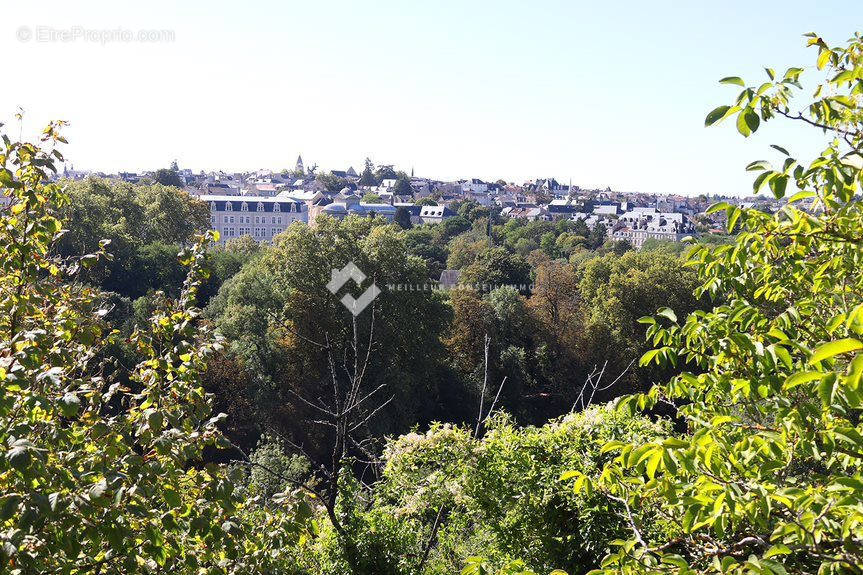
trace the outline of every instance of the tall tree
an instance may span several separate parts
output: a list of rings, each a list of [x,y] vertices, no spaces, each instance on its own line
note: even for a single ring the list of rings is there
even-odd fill
[[[409,211],[403,206],[399,206],[396,210],[394,217],[394,222],[399,225],[403,229],[408,229],[412,228],[411,215]]]
[[[655,348],[642,357],[641,363],[661,362],[684,370],[667,383],[621,401],[621,409],[650,408],[662,404],[676,408],[676,415],[686,423],[688,434],[652,442],[616,442],[605,448],[617,454],[596,482],[575,472],[576,489],[597,488],[624,506],[631,527],[628,540],[615,543],[602,565],[605,573],[832,573],[860,573],[863,560],[863,351],[863,207],[860,200],[863,158],[859,78],[863,77],[863,38],[858,33],[845,47],[832,47],[812,33],[808,43],[817,49],[816,68],[825,74],[812,100],[798,112],[791,106],[804,68],[791,68],[781,75],[768,68],[766,82],[749,88],[740,77],[724,78],[721,83],[744,87],[731,106],[720,106],[706,116],[707,126],[734,117],[738,132],[747,137],[764,123],[783,118],[828,135],[822,155],[804,166],[782,147],[772,146],[780,155],[780,165],[758,160],[747,168],[758,173],[753,191],[768,187],[777,199],[784,199],[789,182],[798,190],[775,215],[722,203],[710,209],[726,213],[729,231],[739,232],[733,246],[701,246],[692,255],[701,283],[698,291],[716,297],[714,309],[681,319],[668,307],[643,320]],[[663,533],[648,533],[633,511],[643,505],[655,505],[668,529]]]
[[[371,186],[378,185],[379,181],[375,178],[375,166],[369,158],[366,158],[364,165],[364,168],[360,175],[359,184],[365,186]]]
[[[153,178],[156,183],[166,186],[181,188],[185,185],[177,169],[173,168],[166,169],[159,169],[154,173]]]

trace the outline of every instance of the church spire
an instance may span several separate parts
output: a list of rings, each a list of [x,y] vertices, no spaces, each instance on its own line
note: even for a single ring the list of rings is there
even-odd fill
[[[301,155],[298,155],[298,157],[296,163],[296,170],[299,172],[303,172],[304,174],[304,166],[303,161]]]

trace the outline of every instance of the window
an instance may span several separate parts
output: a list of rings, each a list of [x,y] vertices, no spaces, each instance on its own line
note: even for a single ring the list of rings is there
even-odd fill
[[[280,212],[281,210],[280,203],[276,202],[273,207],[273,211],[276,212]]]
[[[263,212],[264,210],[264,205],[262,202],[258,202],[257,207],[257,211],[259,212]]]
[[[231,211],[233,210],[232,203],[230,202],[226,202],[225,205],[225,210],[227,211]]]
[[[248,211],[248,204],[245,202],[244,201],[241,205],[241,211],[245,212]]]

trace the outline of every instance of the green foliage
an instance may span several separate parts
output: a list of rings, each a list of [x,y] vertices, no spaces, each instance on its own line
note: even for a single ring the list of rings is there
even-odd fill
[[[396,209],[394,216],[394,223],[398,224],[402,229],[409,229],[413,227],[410,212],[403,206],[401,206]]]
[[[335,175],[331,172],[322,172],[316,175],[316,180],[326,188],[327,192],[336,193],[342,190],[348,183],[346,179]]]
[[[364,165],[364,168],[361,174],[360,173],[359,185],[364,186],[373,186],[379,183],[375,177],[374,172],[374,165],[370,159],[366,158]]]
[[[478,254],[475,260],[462,271],[462,282],[497,287],[505,285],[514,286],[518,289],[526,288],[530,283],[530,266],[523,258],[510,254],[503,248],[487,248]]]
[[[190,268],[178,300],[165,299],[144,328],[135,330],[130,339],[141,360],[132,370],[129,386],[106,375],[98,351],[119,335],[105,328],[106,300],[102,293],[77,281],[78,270],[96,265],[104,251],[68,259],[55,255],[56,244],[63,234],[60,215],[69,202],[59,185],[45,182],[61,154],[53,147],[63,140],[55,123],[44,130],[41,145],[12,141],[3,133],[0,151],[0,190],[11,197],[11,207],[0,216],[0,443],[5,447],[0,460],[0,522],[0,571],[14,573],[94,573],[115,574],[160,570],[178,573],[257,573],[279,568],[278,547],[297,544],[304,528],[293,520],[293,503],[286,503],[280,516],[247,513],[225,468],[215,465],[198,466],[206,448],[224,443],[199,382],[207,358],[221,344],[201,321],[195,302],[203,271],[205,236],[181,255],[181,262]]]
[[[863,134],[860,129],[860,96],[863,91],[863,40],[858,34],[844,47],[831,48],[815,35],[808,35],[810,45],[818,49],[817,68],[827,75],[803,114],[790,112],[791,97],[803,68],[790,68],[780,80],[768,69],[769,82],[743,91],[733,106],[712,111],[707,123],[738,114],[737,129],[745,136],[778,116],[814,126],[832,138],[821,155],[808,165],[800,165],[782,148],[774,146],[785,158],[779,171],[760,161],[748,167],[759,172],[754,189],[768,185],[776,197],[783,197],[789,181],[798,190],[775,215],[720,204],[711,209],[727,211],[729,231],[740,230],[733,245],[695,247],[690,257],[699,274],[699,292],[714,296],[717,302],[711,311],[694,312],[680,322],[669,308],[643,320],[654,349],[642,356],[642,364],[663,363],[684,370],[667,383],[621,401],[621,409],[651,408],[659,404],[677,405],[677,416],[687,423],[688,435],[651,442],[610,442],[605,449],[618,454],[597,479],[579,475],[577,489],[595,488],[635,509],[645,498],[660,501],[660,513],[674,528],[672,536],[658,537],[646,532],[644,523],[632,515],[628,540],[616,542],[601,566],[606,573],[859,573],[863,560],[863,391],[863,236],[863,208],[860,201]],[[734,77],[724,82],[744,85]]]
[[[164,186],[170,186],[180,188],[184,188],[184,183],[176,168],[166,169],[158,169],[153,175],[153,180],[157,183]]]
[[[61,216],[68,231],[59,240],[57,248],[62,256],[80,256],[100,249],[100,241],[109,240],[106,250],[110,255],[84,271],[84,278],[102,288],[130,298],[140,297],[150,290],[163,290],[173,294],[179,293],[185,275],[175,255],[181,246],[190,244],[196,236],[209,228],[209,209],[205,204],[176,188],[159,184],[133,184],[112,180],[89,179],[66,184],[66,191],[69,201],[62,206]]]
[[[297,483],[302,481],[310,475],[310,463],[303,457],[296,454],[290,454],[284,440],[278,437],[265,434],[261,439],[256,449],[249,456],[249,474],[247,488],[251,496],[258,496],[267,501],[271,500],[275,495],[291,491]]]
[[[390,191],[396,195],[405,196],[410,196],[413,194],[413,190],[410,179],[407,175],[402,172],[399,172],[395,184]]]
[[[523,560],[522,566],[542,573],[561,566],[577,574],[595,566],[610,537],[623,534],[627,526],[620,516],[620,507],[597,494],[574,494],[567,483],[559,481],[562,473],[573,466],[596,472],[609,457],[599,453],[602,442],[609,440],[647,440],[668,431],[666,425],[618,413],[606,407],[594,407],[583,413],[570,415],[540,427],[518,428],[507,416],[497,415],[488,422],[488,432],[479,440],[468,429],[446,425],[435,425],[425,434],[410,433],[388,444],[385,453],[386,465],[382,482],[376,488],[375,510],[398,517],[427,534],[440,514],[439,543],[430,553],[426,573],[453,573],[472,557],[482,555],[490,569],[504,567],[517,557]]]
[[[441,335],[449,320],[449,311],[435,292],[402,290],[397,286],[427,283],[428,271],[422,259],[407,254],[406,232],[380,219],[350,218],[340,221],[323,216],[315,227],[292,226],[224,285],[207,310],[223,334],[231,341],[231,350],[246,373],[244,394],[252,399],[259,423],[281,432],[321,457],[327,454],[326,435],[304,421],[317,418],[295,395],[318,396],[322,385],[333,385],[325,350],[308,342],[329,341],[339,355],[353,344],[353,316],[327,288],[333,269],[340,269],[352,260],[368,277],[362,289],[374,282],[383,290],[374,301],[374,315],[371,308],[356,318],[363,341],[370,340],[379,351],[372,353],[368,373],[370,387],[385,386],[387,395],[394,395],[393,408],[382,412],[375,431],[380,434],[400,432],[419,420],[430,419],[435,411],[439,384],[447,379]]]
[[[369,192],[363,195],[362,202],[367,203],[382,203],[382,198],[378,194]]]

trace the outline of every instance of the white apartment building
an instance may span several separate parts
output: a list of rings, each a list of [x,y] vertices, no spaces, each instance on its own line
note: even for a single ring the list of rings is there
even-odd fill
[[[224,243],[231,239],[243,236],[248,236],[259,242],[269,242],[291,224],[297,222],[308,223],[308,211],[304,202],[284,197],[211,195],[201,195],[199,199],[209,204],[211,217],[211,227],[220,233],[220,243]]]
[[[630,242],[635,248],[640,249],[646,240],[653,239],[671,241],[680,241],[685,237],[693,235],[695,230],[690,220],[683,213],[661,212],[653,208],[636,208],[619,216],[617,226],[609,233],[614,240],[625,240]]]

